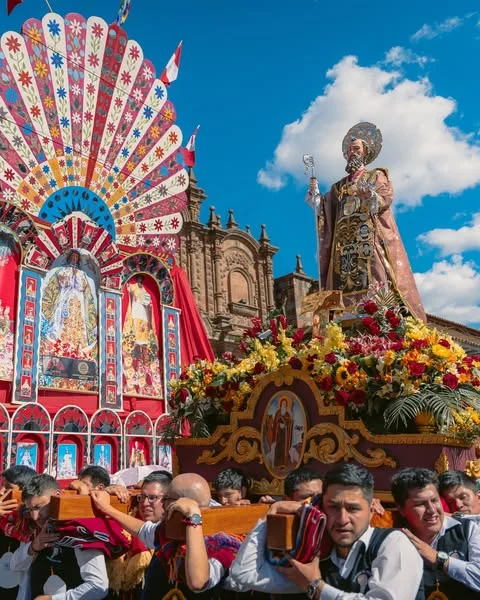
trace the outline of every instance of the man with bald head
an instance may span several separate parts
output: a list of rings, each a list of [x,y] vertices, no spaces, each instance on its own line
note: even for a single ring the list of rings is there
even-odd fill
[[[212,501],[208,482],[202,477],[193,473],[185,473],[174,478],[162,499],[165,511],[165,519],[158,523],[144,522],[124,514],[110,506],[109,496],[100,491],[92,491],[91,495],[98,509],[108,516],[115,519],[132,534],[137,536],[147,546],[156,550],[154,561],[148,571],[150,581],[146,581],[142,600],[153,598],[161,598],[171,590],[178,588],[186,598],[205,598],[214,599],[220,596],[223,583],[240,545],[240,540],[222,533],[207,537],[203,535],[201,509],[209,506]],[[186,544],[173,542],[166,538],[164,521],[171,517],[176,510],[183,515],[183,521],[186,526]]]

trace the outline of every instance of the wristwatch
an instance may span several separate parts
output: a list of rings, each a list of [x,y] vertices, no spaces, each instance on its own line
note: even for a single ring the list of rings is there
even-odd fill
[[[185,518],[183,521],[184,525],[191,526],[195,527],[202,524],[203,520],[201,515],[197,513],[195,513]]]
[[[446,552],[440,551],[438,553],[437,551],[437,556],[435,564],[435,568],[438,570],[442,570],[443,571],[445,565],[449,559],[449,555]]]
[[[322,580],[322,576],[310,582],[307,587],[306,593],[308,600],[314,600],[317,590],[319,584]]]

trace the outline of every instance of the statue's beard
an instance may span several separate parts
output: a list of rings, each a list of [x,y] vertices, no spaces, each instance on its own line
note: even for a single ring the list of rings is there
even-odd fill
[[[363,155],[359,154],[353,154],[348,160],[347,164],[345,168],[346,172],[352,175],[360,169],[365,166],[365,159]]]

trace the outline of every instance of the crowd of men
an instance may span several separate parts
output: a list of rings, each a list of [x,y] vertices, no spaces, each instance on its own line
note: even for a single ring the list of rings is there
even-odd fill
[[[2,473],[3,489],[0,498],[1,557],[0,562],[0,600],[100,600],[106,597],[133,600],[204,598],[307,598],[311,600],[422,600],[435,600],[480,598],[480,508],[480,495],[476,482],[460,471],[448,471],[439,477],[429,469],[404,468],[393,476],[391,491],[397,508],[397,528],[371,527],[372,511],[383,512],[374,496],[374,481],[370,472],[349,462],[334,467],[323,475],[305,468],[292,472],[285,478],[285,496],[282,500],[264,496],[257,501],[270,504],[268,514],[300,514],[313,506],[326,524],[322,550],[305,562],[299,562],[288,552],[281,561],[272,559],[267,549],[267,521],[262,518],[245,537],[222,532],[206,536],[202,527],[202,510],[210,506],[248,504],[248,480],[239,469],[226,469],[219,474],[213,485],[217,500],[213,500],[209,483],[196,473],[184,473],[174,478],[166,471],[153,472],[141,482],[135,515],[115,509],[110,500],[113,494],[126,502],[131,493],[120,486],[110,486],[109,474],[100,466],[86,466],[71,487],[91,497],[100,517],[64,523],[52,521],[52,497],[62,494],[56,479],[23,466],[13,466]],[[181,542],[166,538],[165,523],[176,512],[181,513],[186,529],[186,540]],[[21,490],[21,504],[12,498],[9,490]]]

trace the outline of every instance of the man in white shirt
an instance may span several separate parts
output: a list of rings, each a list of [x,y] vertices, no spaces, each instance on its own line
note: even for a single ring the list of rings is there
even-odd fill
[[[220,585],[226,577],[228,570],[239,545],[238,540],[224,534],[217,534],[223,538],[217,543],[209,544],[203,533],[201,509],[209,506],[211,502],[211,495],[208,483],[203,477],[192,473],[185,473],[174,478],[162,499],[167,519],[176,511],[181,512],[186,528],[186,540],[184,553],[180,545],[166,539],[163,523],[142,522],[111,507],[108,495],[100,491],[92,491],[91,494],[98,509],[116,520],[132,534],[137,536],[148,547],[156,546],[157,552],[156,568],[158,577],[158,586],[155,591],[157,599],[178,588],[185,598],[212,599],[221,593]],[[169,580],[171,572],[176,574],[175,580]],[[227,555],[231,556],[231,560],[224,560]],[[214,551],[221,546],[222,552]]]
[[[21,544],[12,557],[10,567],[14,571],[28,571],[30,575],[30,592],[26,587],[23,591],[24,598],[16,598],[20,600],[32,598],[36,600],[101,600],[108,595],[108,579],[104,555],[100,550],[88,550],[60,547],[56,545],[59,535],[48,532],[47,527],[50,516],[50,502],[52,497],[60,494],[59,483],[52,477],[45,474],[34,476],[22,489],[22,500],[30,518],[37,524],[37,533],[30,542]]]
[[[411,468],[400,471],[392,479],[392,493],[400,512],[407,522],[408,529],[404,530],[424,561],[424,574],[423,578],[426,596],[436,591],[443,593],[449,598],[468,600],[480,597],[480,528],[470,519],[457,520],[445,515],[439,493],[439,482],[435,473],[426,469]]]
[[[253,590],[279,594],[290,594],[304,592],[309,600],[340,600],[361,599],[418,600],[423,599],[423,592],[419,589],[422,577],[422,562],[407,538],[401,531],[373,528],[369,526],[373,496],[373,476],[367,471],[348,462],[335,467],[327,472],[323,484],[323,507],[327,520],[326,529],[332,542],[333,548],[329,556],[321,561],[316,557],[310,564],[302,564],[290,558],[290,567],[276,568],[265,559],[266,521],[260,521],[244,542],[231,569],[231,575],[236,589],[243,591]],[[303,507],[299,502],[282,502],[272,506],[272,512],[296,512]]]

